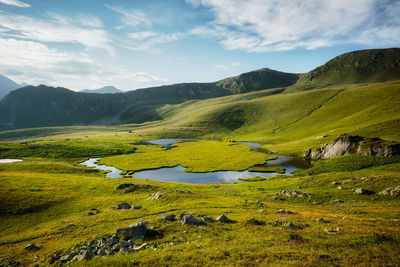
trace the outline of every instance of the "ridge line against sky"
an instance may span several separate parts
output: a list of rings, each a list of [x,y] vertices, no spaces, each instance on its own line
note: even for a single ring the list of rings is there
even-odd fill
[[[296,0],[281,1],[275,0],[181,0],[158,1],[152,0],[125,1],[121,0],[109,1],[90,0],[84,1],[72,0],[68,1],[0,0],[0,73],[20,83],[43,84],[66,87],[74,90],[99,88],[109,84],[125,90],[183,82],[210,82],[264,67],[281,71],[299,73],[308,71],[345,52],[361,49],[393,47],[399,47],[400,41],[400,0],[310,0],[306,1]]]

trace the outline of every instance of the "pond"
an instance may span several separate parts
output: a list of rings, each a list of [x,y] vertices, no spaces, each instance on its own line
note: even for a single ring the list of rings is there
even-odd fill
[[[157,169],[138,171],[129,176],[136,178],[170,182],[177,182],[197,184],[202,184],[226,182],[238,182],[237,178],[251,178],[257,176],[259,176],[267,178],[276,175],[277,173],[253,172],[246,171],[220,171],[200,173],[193,173],[185,172],[185,168],[179,165],[174,167],[165,167]],[[297,169],[303,169],[309,167],[305,160],[291,156],[274,154],[278,157],[273,160],[268,160],[266,164],[259,166],[266,166],[268,167],[277,166],[286,168],[285,175],[291,175],[291,172]],[[120,174],[123,171],[111,166],[95,164],[101,158],[92,158],[80,164],[90,167],[93,167],[97,169],[110,171],[105,176],[109,178],[123,178]],[[167,149],[171,149],[173,144],[179,141],[191,141],[195,139],[159,139],[155,140],[146,141],[147,144],[161,145]],[[240,142],[240,144],[247,145],[256,151],[261,144],[245,142]],[[146,142],[140,142],[143,144]]]

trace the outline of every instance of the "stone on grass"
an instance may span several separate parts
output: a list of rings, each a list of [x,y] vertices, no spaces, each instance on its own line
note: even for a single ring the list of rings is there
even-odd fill
[[[368,194],[373,194],[373,191],[368,190],[361,188],[355,188],[357,189],[353,189],[352,191],[358,194],[366,194],[370,195]]]
[[[190,214],[184,212],[182,213],[181,213],[178,221],[183,225],[199,225],[202,223],[199,220]]]
[[[383,195],[388,195],[393,196],[395,197],[400,196],[400,184],[399,186],[391,187],[387,188],[378,194]]]
[[[307,192],[303,192],[296,190],[281,190],[279,194],[284,196],[293,198],[295,197],[302,198],[306,198],[311,196],[311,194]]]
[[[201,218],[204,220],[202,221],[210,223],[216,222],[216,220],[214,220],[214,219],[210,217],[205,216]]]
[[[285,221],[284,226],[291,228],[295,228],[294,224],[291,222],[286,222]]]
[[[251,219],[246,222],[246,224],[251,225],[256,225],[258,226],[267,224],[265,222],[254,218]]]
[[[118,190],[123,189],[129,187],[135,187],[135,184],[131,183],[124,183],[119,185],[114,189]]]
[[[85,260],[89,260],[93,258],[93,255],[91,251],[89,250],[81,250],[78,255],[77,254],[74,258],[74,260],[79,261]]]
[[[65,263],[71,261],[76,255],[77,254],[73,251],[63,256],[59,259],[61,261],[59,262]]]
[[[142,249],[146,247],[147,245],[147,243],[145,243],[139,246],[135,246],[134,245],[133,250],[137,251]]]
[[[150,194],[150,197],[149,195],[148,200],[159,199],[163,197],[164,193],[162,191],[158,191],[158,192]]]
[[[161,219],[170,221],[174,221],[176,216],[175,214],[162,214],[161,217]]]
[[[117,209],[121,209],[125,210],[126,209],[130,209],[132,208],[130,204],[125,202],[122,202],[118,204]]]
[[[224,223],[229,223],[233,222],[233,221],[229,219],[226,215],[223,214],[216,218],[216,222],[217,221]]]
[[[29,243],[28,245],[23,248],[26,250],[31,251],[35,251],[41,249],[34,244],[35,243]]]
[[[138,241],[143,241],[147,232],[146,221],[141,221],[139,222],[131,225],[126,228],[123,228],[117,229],[117,234],[120,238],[122,240],[132,240],[133,242]]]
[[[140,205],[137,205],[133,206],[133,209],[142,209],[142,206]]]
[[[284,209],[280,209],[278,212],[278,213],[287,214],[287,215],[289,214],[293,214],[295,213]]]

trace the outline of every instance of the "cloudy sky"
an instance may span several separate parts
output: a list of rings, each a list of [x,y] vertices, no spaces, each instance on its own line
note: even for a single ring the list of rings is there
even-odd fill
[[[322,64],[333,57],[345,52],[361,49],[393,47],[400,47],[400,0],[194,0],[137,0],[133,1],[111,0],[0,0],[0,73],[19,83],[38,84],[67,87],[73,90],[90,89],[111,85],[127,90],[159,85],[193,81],[204,82],[213,81],[263,67],[289,72],[306,72]]]

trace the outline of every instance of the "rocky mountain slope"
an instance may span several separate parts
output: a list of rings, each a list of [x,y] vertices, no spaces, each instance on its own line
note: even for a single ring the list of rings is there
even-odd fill
[[[113,86],[104,86],[104,87],[97,89],[84,89],[79,92],[84,93],[99,93],[103,94],[110,93],[122,93],[123,91]]]

